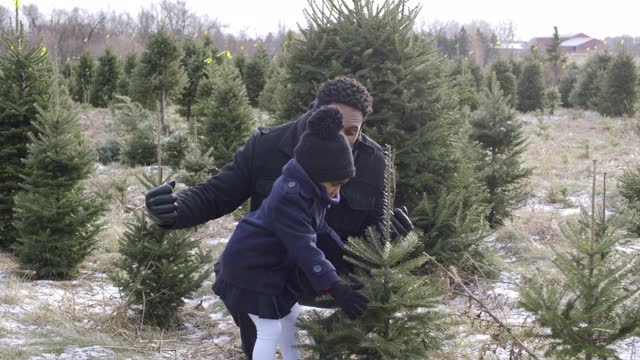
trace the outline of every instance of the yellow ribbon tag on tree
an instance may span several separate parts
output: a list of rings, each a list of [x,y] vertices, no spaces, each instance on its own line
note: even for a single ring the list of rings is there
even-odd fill
[[[469,52],[468,55],[470,55],[474,54],[474,51],[473,50]]]
[[[623,45],[624,43],[624,39],[621,39],[620,44]]]
[[[84,43],[87,43],[88,41],[88,37],[87,37],[84,39]]]
[[[207,64],[211,64],[213,60],[211,57],[209,57],[203,61]]]
[[[21,3],[20,5],[20,0],[14,0],[14,5],[16,9],[20,7]]]
[[[495,44],[499,46],[501,44],[501,40],[497,40],[496,42],[497,43]]]
[[[131,37],[131,39],[135,39],[136,35],[136,33],[134,32]]]
[[[45,48],[44,46],[42,47],[41,56],[44,56],[47,52],[46,46]]]
[[[208,30],[205,30],[204,33],[205,36],[208,35]]]
[[[107,34],[106,37],[106,39],[109,39],[110,38],[110,34]]]
[[[226,50],[224,51],[226,56],[228,57],[226,58],[232,58],[232,56],[230,52]]]

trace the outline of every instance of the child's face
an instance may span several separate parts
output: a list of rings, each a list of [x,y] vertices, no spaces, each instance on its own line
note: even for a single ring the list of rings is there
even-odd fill
[[[339,193],[341,186],[345,184],[348,180],[349,179],[345,179],[345,180],[338,181],[334,181],[320,182],[320,183],[326,190],[329,196],[329,197],[333,198]]]

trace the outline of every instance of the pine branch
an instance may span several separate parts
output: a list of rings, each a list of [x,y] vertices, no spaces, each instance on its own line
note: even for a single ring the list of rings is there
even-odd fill
[[[522,340],[515,336],[510,326],[506,324],[495,315],[487,305],[470,291],[458,275],[454,267],[451,267],[449,271],[434,258],[427,254],[425,254],[427,258],[443,271],[460,286],[465,291],[466,295],[480,305],[483,309],[495,322],[498,326],[509,334],[520,348],[528,353],[534,360],[539,360],[538,356],[530,349],[526,346]]]

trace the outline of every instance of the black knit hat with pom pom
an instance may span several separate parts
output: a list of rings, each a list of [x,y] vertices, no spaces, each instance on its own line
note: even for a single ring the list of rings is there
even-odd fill
[[[294,151],[295,158],[313,180],[318,182],[347,180],[355,175],[355,170],[351,147],[349,145],[346,138],[340,132],[343,127],[343,115],[336,107],[328,106],[323,106],[314,111],[307,123],[307,130],[302,136]]]

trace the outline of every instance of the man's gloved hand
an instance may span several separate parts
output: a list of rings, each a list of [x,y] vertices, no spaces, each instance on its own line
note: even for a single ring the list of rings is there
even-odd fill
[[[174,225],[177,219],[177,197],[173,192],[175,185],[175,181],[171,181],[150,190],[145,195],[145,205],[149,214],[156,223],[162,227],[170,227]]]
[[[391,218],[391,225],[390,227],[392,239],[400,238],[406,237],[414,228],[414,227],[408,215],[407,207],[403,206],[402,207],[394,209]],[[376,225],[377,230],[382,234],[384,233],[384,224],[381,222]]]
[[[368,307],[369,299],[351,286],[338,281],[332,284],[328,291],[330,295],[334,298],[337,304],[351,320],[354,320],[361,316]]]

